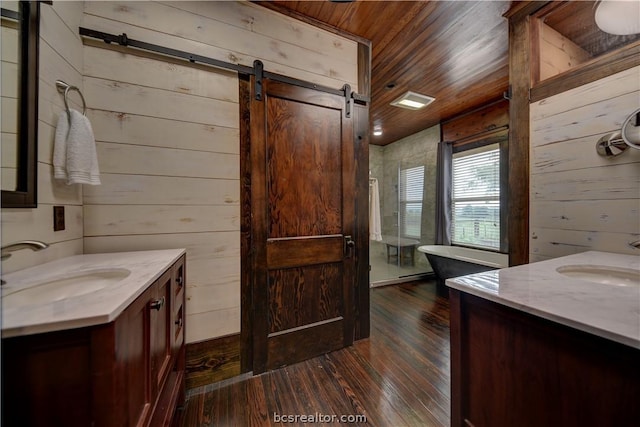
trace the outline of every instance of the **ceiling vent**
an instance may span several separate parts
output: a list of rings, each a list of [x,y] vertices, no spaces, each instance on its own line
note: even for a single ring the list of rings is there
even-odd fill
[[[413,110],[417,110],[427,106],[435,100],[435,98],[428,96],[409,91],[408,91],[399,98],[390,103],[391,105],[399,107]]]

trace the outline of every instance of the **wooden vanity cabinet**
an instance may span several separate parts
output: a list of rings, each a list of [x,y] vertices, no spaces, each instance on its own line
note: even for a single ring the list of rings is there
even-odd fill
[[[185,260],[183,256],[168,269],[114,321],[108,324],[70,330],[4,339],[2,343],[3,384],[2,426],[36,426],[155,427],[170,426],[177,407],[184,402],[185,392],[184,306]]]
[[[451,425],[455,427],[535,427],[546,426],[579,427],[624,426],[637,425],[640,414],[640,350],[590,334],[450,288],[451,362]]]

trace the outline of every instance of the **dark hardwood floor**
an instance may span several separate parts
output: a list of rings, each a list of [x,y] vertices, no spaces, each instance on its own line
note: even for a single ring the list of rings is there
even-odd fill
[[[371,338],[356,342],[353,346],[257,376],[238,380],[231,380],[190,390],[182,417],[182,427],[217,426],[247,426],[282,425],[273,415],[312,415],[319,414],[323,416],[364,415],[367,419],[343,424],[370,426],[450,426],[449,301],[436,293],[434,280],[371,289]],[[297,423],[285,423],[291,425],[313,424],[299,418]],[[318,423],[325,425],[339,425],[339,419],[333,422]]]

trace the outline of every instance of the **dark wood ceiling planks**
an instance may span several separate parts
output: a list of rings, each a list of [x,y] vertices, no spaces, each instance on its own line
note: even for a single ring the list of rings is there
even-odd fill
[[[385,145],[500,98],[508,86],[508,21],[501,16],[511,5],[506,1],[360,1],[350,3],[336,3],[328,1],[274,1],[275,7],[285,8],[370,40],[372,44],[372,101],[370,110],[371,130],[378,125],[383,129],[383,136],[371,136],[371,144]],[[391,106],[390,102],[403,94],[408,90],[435,97],[436,101],[424,109],[414,111]],[[396,84],[392,89],[386,88],[389,83]]]

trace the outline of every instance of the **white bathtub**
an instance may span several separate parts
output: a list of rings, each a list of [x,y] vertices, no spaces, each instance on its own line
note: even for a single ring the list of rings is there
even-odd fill
[[[424,252],[432,268],[438,279],[438,284],[443,285],[446,279],[484,271],[508,267],[508,255],[494,252],[455,246],[433,245],[425,245],[417,247],[418,251]]]

